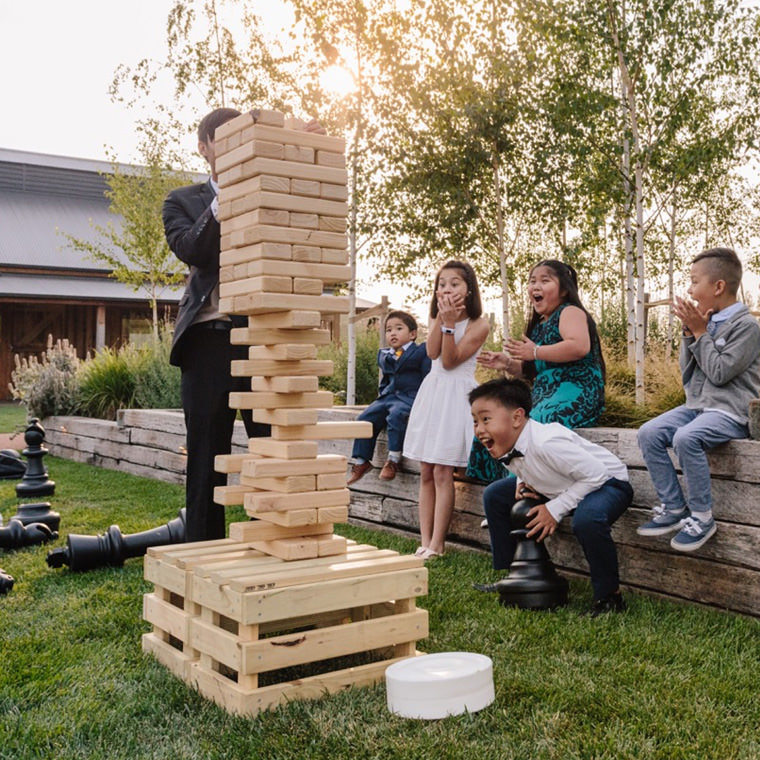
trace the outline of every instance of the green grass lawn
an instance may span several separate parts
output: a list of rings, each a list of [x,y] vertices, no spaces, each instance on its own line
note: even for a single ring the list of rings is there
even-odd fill
[[[760,668],[760,633],[757,620],[628,594],[629,609],[625,614],[594,619],[582,616],[591,601],[588,583],[572,580],[570,606],[552,614],[500,608],[496,597],[471,591],[471,581],[493,578],[488,555],[453,551],[429,564],[429,594],[417,601],[430,612],[430,636],[418,646],[428,652],[464,650],[486,654],[493,658],[496,701],[477,713],[433,721],[406,720],[388,713],[384,686],[354,689],[314,701],[297,701],[251,718],[234,717],[198,695],[141,650],[140,636],[150,628],[141,618],[142,595],[152,587],[142,579],[142,559],[130,559],[123,568],[76,573],[48,568],[44,560],[51,547],[63,545],[66,533],[100,534],[115,522],[125,534],[153,527],[174,518],[183,502],[183,488],[48,457],[45,462],[57,491],[48,499],[61,516],[61,538],[52,545],[0,551],[0,566],[16,578],[14,590],[0,600],[0,758],[109,759],[323,758],[331,760],[472,758],[476,760],[605,758],[722,760],[760,758],[758,679]],[[360,541],[409,553],[416,545],[409,539],[341,525],[338,533]],[[16,510],[15,481],[0,481],[0,513],[7,520]],[[241,511],[229,510],[230,519],[244,519]]]
[[[27,420],[27,408],[17,402],[0,402],[0,433],[12,433],[24,430]]]

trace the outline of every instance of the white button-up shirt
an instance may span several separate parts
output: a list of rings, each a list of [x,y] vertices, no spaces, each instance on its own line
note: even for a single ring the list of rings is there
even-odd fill
[[[521,482],[547,497],[546,507],[557,522],[574,509],[585,496],[602,486],[610,478],[629,481],[626,465],[616,456],[605,448],[587,440],[559,423],[540,423],[529,418],[514,447],[523,455],[510,460],[509,468]]]

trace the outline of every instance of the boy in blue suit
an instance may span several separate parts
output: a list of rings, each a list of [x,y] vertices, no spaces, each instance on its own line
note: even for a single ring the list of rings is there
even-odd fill
[[[396,310],[389,313],[385,322],[385,334],[388,348],[379,349],[377,362],[382,374],[378,398],[359,415],[358,420],[371,421],[373,428],[373,438],[355,440],[352,453],[354,463],[347,481],[348,485],[356,482],[372,467],[371,462],[378,434],[387,426],[388,446],[388,459],[384,465],[379,476],[382,480],[391,480],[395,477],[401,456],[407,424],[413,402],[422,381],[431,368],[431,361],[427,354],[425,343],[415,344],[418,328],[416,320],[406,312]]]

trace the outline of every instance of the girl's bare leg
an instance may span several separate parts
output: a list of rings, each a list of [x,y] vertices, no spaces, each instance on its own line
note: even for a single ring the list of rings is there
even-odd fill
[[[434,465],[433,472],[435,495],[434,516],[432,536],[427,546],[434,551],[442,554],[444,552],[445,542],[452,516],[454,507],[455,493],[453,475],[455,467],[447,465]]]
[[[429,547],[433,536],[433,531],[436,503],[436,495],[434,477],[434,465],[430,463],[420,462],[420,468],[419,511],[419,517],[421,540],[421,546],[426,548]]]

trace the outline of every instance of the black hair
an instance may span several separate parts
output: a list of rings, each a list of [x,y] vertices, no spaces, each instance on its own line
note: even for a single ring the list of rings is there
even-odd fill
[[[734,297],[739,289],[742,277],[742,264],[734,249],[717,247],[701,252],[692,260],[692,264],[703,262],[708,266],[710,275],[714,281],[725,280],[727,289]]]
[[[207,143],[214,140],[215,130],[220,126],[236,117],[241,115],[240,111],[230,108],[217,108],[205,116],[200,122],[198,128],[198,142]]]
[[[532,406],[531,392],[527,383],[517,378],[501,377],[487,381],[471,390],[467,397],[471,406],[477,399],[491,399],[510,409],[517,408],[522,408],[525,412],[526,417],[529,417]]]
[[[606,378],[606,368],[596,322],[581,301],[578,291],[578,280],[576,270],[570,265],[558,260],[550,259],[540,261],[531,268],[529,276],[540,266],[545,266],[552,270],[558,279],[560,294],[564,293],[565,302],[580,308],[586,315],[592,354],[600,366],[603,379]],[[534,327],[540,322],[541,318],[532,305],[525,332],[529,337]],[[536,375],[535,364],[531,362],[525,362],[523,368],[523,375],[528,379],[532,380]]]
[[[441,273],[447,269],[457,269],[461,271],[467,287],[467,293],[465,299],[465,308],[467,315],[470,319],[478,319],[483,313],[481,297],[476,274],[472,266],[467,262],[456,260],[449,260],[439,268],[434,281],[434,290],[430,310],[430,315],[433,319],[438,315],[437,290]]]
[[[401,320],[406,325],[410,331],[418,331],[418,325],[416,319],[410,314],[401,310],[393,310],[388,313],[385,319],[384,325],[387,325],[388,319],[395,318]]]

